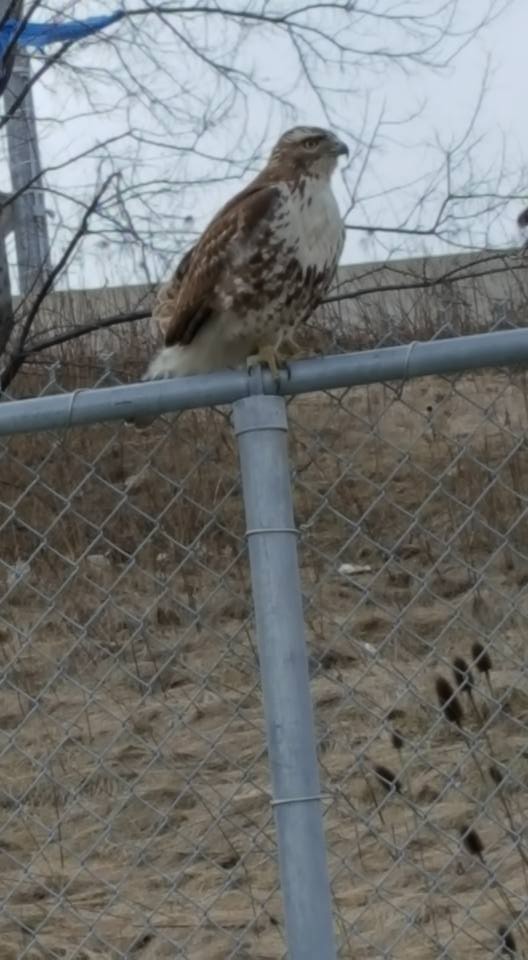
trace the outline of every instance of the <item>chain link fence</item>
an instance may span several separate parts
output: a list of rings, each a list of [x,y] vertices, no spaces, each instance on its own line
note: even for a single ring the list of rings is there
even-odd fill
[[[238,462],[229,408],[222,407],[159,417],[145,432],[112,422],[66,431],[14,435],[0,439],[0,954],[8,960],[154,958],[273,960],[287,954],[281,897]],[[343,958],[459,958],[521,955],[528,945],[527,732],[528,513],[527,386],[525,373],[500,369],[366,385],[302,395],[288,401],[290,457],[328,857],[338,955]],[[63,368],[50,365],[26,378],[21,393],[49,395],[72,388]],[[89,383],[100,388],[116,382],[116,372],[100,371]]]

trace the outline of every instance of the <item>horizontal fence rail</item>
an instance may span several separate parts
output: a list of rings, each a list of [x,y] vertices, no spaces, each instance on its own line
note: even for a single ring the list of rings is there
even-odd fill
[[[256,392],[273,393],[286,396],[367,384],[380,381],[405,380],[442,373],[447,374],[483,368],[528,363],[528,330],[519,329],[427,342],[414,342],[405,346],[397,346],[295,362],[285,371],[281,371],[278,384],[268,372],[259,370],[250,375],[236,371],[90,390],[80,390],[73,393],[10,402],[8,407],[0,406],[0,435],[29,432],[114,420],[156,416],[163,413],[228,404]]]

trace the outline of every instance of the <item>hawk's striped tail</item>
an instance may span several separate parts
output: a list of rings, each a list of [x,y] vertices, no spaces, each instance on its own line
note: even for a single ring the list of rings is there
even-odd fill
[[[148,381],[158,379],[189,375],[188,365],[188,358],[186,355],[186,348],[179,346],[165,347],[154,357],[146,371],[141,378],[142,381]],[[138,429],[143,429],[149,426],[153,423],[155,418],[149,417],[139,417],[125,422],[132,424]]]
[[[142,378],[143,381],[148,380],[167,378],[182,376],[188,376],[195,372],[193,362],[192,351],[187,347],[177,346],[165,347],[154,357]]]

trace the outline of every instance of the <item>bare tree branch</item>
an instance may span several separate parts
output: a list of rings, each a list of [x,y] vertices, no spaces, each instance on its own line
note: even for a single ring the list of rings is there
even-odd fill
[[[314,121],[335,128],[351,146],[351,158],[340,185],[350,247],[357,236],[374,261],[446,249],[476,249],[513,239],[497,227],[510,202],[523,197],[528,171],[510,162],[506,143],[493,164],[483,163],[481,111],[488,87],[486,67],[466,123],[449,126],[449,135],[429,124],[421,166],[400,163],[400,179],[384,163],[384,158],[408,150],[415,128],[425,131],[427,100],[421,94],[421,79],[446,68],[501,15],[505,0],[484,0],[461,13],[459,0],[424,0],[418,5],[395,6],[392,0],[299,3],[278,9],[264,0],[242,0],[238,5],[203,2],[137,2],[111,31],[32,53],[33,74],[0,120],[0,127],[13,130],[31,92],[40,112],[38,122],[42,169],[0,202],[16,211],[18,200],[33,191],[43,209],[54,250],[63,250],[51,277],[64,287],[96,287],[158,282],[195,239],[210,216],[238,185],[260,168],[270,142],[282,128],[312,113]],[[26,359],[49,348],[149,316],[141,310],[105,317],[67,329],[46,328],[37,313],[52,287],[40,277],[26,303],[19,304],[0,346],[4,361],[3,384],[11,380]],[[328,303],[356,301],[372,292],[417,289],[458,282],[456,278],[402,277],[374,289],[372,271],[364,281],[338,290]],[[11,0],[7,10],[21,22],[12,38],[7,60],[11,67],[19,31],[34,15],[47,20],[77,15],[80,3],[33,0],[21,15],[21,0]],[[413,75],[416,97],[402,113],[399,99],[391,99],[391,83]],[[102,208],[93,207],[100,185],[109,183]],[[500,262],[477,266],[474,271],[503,272]],[[277,51],[276,61],[269,55],[271,42]]]
[[[116,176],[113,172],[103,183],[92,199],[83,216],[76,232],[57,263],[45,280],[31,307],[29,308],[21,326],[16,345],[6,366],[0,376],[0,391],[5,391],[22,365],[24,358],[24,345],[40,308],[48,293],[52,288],[55,280],[62,272],[68,263],[74,251],[81,239],[87,232],[90,218],[97,208],[110,183]]]

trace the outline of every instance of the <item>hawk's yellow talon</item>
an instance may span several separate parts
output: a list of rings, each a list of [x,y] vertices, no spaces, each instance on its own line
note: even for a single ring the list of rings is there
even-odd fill
[[[279,378],[279,365],[277,352],[274,347],[268,345],[259,348],[257,353],[248,357],[246,361],[247,370],[264,363],[268,366],[274,378]]]

